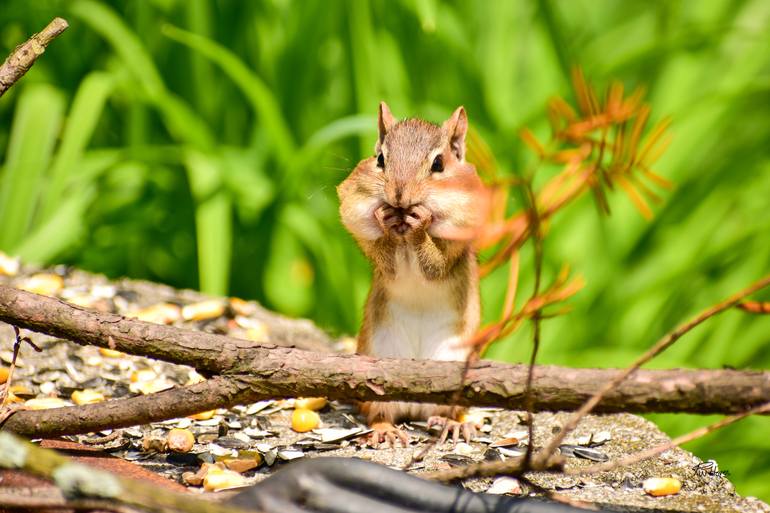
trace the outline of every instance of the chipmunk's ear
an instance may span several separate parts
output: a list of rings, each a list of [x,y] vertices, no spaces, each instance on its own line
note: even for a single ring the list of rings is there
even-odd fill
[[[444,122],[444,127],[449,135],[450,141],[450,146],[452,151],[458,160],[464,160],[466,148],[465,140],[468,126],[467,116],[464,107],[460,106],[455,110],[450,118]]]
[[[395,120],[387,104],[382,100],[379,105],[378,120],[378,130],[379,134],[377,147],[383,143],[386,133],[389,132],[395,123]]]

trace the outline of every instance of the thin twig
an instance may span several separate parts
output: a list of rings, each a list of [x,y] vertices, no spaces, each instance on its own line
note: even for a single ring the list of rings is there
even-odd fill
[[[16,48],[6,59],[0,68],[0,97],[29,70],[39,56],[43,54],[47,46],[68,27],[67,21],[56,16],[41,32],[30,37],[27,41]]]
[[[539,493],[554,501],[577,508],[581,508],[587,510],[598,510],[598,507],[594,504],[581,500],[572,498],[564,494],[545,488],[523,475],[515,477],[522,483],[530,486],[535,493]]]
[[[538,307],[532,315],[533,327],[533,345],[529,362],[525,392],[525,405],[528,423],[528,434],[530,442],[527,447],[524,459],[525,468],[530,467],[534,445],[534,423],[532,390],[534,370],[540,343],[541,311]],[[531,299],[538,297],[542,278],[542,247],[543,239],[541,229],[541,222],[537,204],[537,200],[530,181],[526,185],[526,191],[530,207],[530,222],[532,227],[534,254],[535,281]]]
[[[425,478],[438,481],[447,482],[474,477],[495,477],[501,475],[519,476],[525,471],[523,455],[502,461],[495,461],[479,462],[460,467],[453,468],[446,470],[424,473],[420,476]],[[531,468],[527,470],[559,471],[563,471],[564,461],[563,457],[558,455],[547,462],[547,466],[540,468]],[[538,464],[533,461],[533,465]]]
[[[748,301],[744,301],[735,306],[738,308],[746,312],[756,314],[770,314],[770,302]]]
[[[13,327],[15,334],[15,339],[13,347],[12,359],[5,385],[1,394],[2,400],[0,404],[0,410],[5,407],[10,396],[10,389],[20,349],[23,342],[27,342],[36,352],[40,352],[43,350],[35,344],[27,337],[22,337],[19,328],[13,325]]]
[[[727,299],[715,305],[708,308],[689,321],[681,325],[667,334],[662,338],[631,365],[613,379],[608,382],[597,392],[578,410],[570,417],[561,430],[549,443],[549,445],[538,455],[540,465],[548,460],[556,451],[568,434],[575,428],[582,418],[590,412],[602,399],[607,393],[613,390],[624,380],[643,365],[669,347],[684,335],[708,319],[720,313],[733,307],[740,302],[747,296],[761,289],[770,285],[770,274],[741,291],[731,296]]]

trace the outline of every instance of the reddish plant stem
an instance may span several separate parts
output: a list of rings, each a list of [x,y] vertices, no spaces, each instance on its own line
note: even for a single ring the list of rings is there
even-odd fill
[[[563,428],[549,443],[539,456],[537,461],[541,464],[548,460],[556,451],[568,434],[572,432],[583,417],[593,410],[604,397],[643,365],[669,347],[684,335],[708,319],[720,313],[733,307],[739,303],[747,296],[761,289],[770,285],[770,274],[741,291],[721,302],[708,308],[689,321],[681,325],[661,338],[658,342],[641,356],[630,366],[610,380],[579,409],[572,415]]]

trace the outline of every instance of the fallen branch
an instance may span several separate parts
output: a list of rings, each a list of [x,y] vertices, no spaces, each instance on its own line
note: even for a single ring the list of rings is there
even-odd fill
[[[29,70],[39,56],[43,54],[48,44],[61,34],[68,27],[68,23],[63,18],[56,17],[39,33],[32,36],[27,41],[16,48],[6,59],[0,68],[0,97]]]
[[[117,504],[113,501],[89,499],[66,500],[59,491],[54,489],[45,496],[41,496],[40,490],[30,490],[37,493],[23,495],[12,493],[3,488],[0,492],[0,503],[5,509],[22,510],[30,510],[38,513],[42,511],[80,510],[97,511],[108,511],[116,513],[141,513],[145,511]]]
[[[35,436],[82,433],[179,417],[200,411],[271,398],[320,395],[339,400],[396,400],[521,408],[524,402],[528,367],[480,360],[469,366],[465,381],[460,380],[465,363],[418,360],[378,359],[361,356],[310,352],[292,348],[257,345],[253,342],[94,312],[58,300],[0,285],[0,319],[13,325],[86,344],[90,344],[187,365],[219,376],[204,383],[151,395],[55,410],[16,412],[6,423],[6,429]],[[640,370],[606,396],[596,410],[603,413],[636,412],[738,413],[770,400],[770,372],[726,370]],[[616,380],[626,371],[613,369],[576,369],[538,365],[534,374],[532,397],[534,411],[574,410],[599,391],[602,384]]]

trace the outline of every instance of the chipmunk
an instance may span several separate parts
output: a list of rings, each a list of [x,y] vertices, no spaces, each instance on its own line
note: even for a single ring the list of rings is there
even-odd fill
[[[440,360],[465,360],[471,348],[460,343],[476,331],[480,321],[477,260],[473,245],[473,237],[481,222],[484,188],[473,165],[465,161],[465,140],[468,124],[464,108],[460,107],[440,126],[415,118],[396,121],[383,101],[379,106],[378,133],[374,156],[362,160],[338,187],[341,219],[373,266],[373,277],[358,338],[358,352],[375,357],[416,358]],[[428,420],[428,424],[443,427],[442,443],[450,430],[456,442],[461,432],[468,442],[476,430],[472,424],[459,422],[463,408],[404,402],[369,402],[361,404],[361,409],[373,431],[368,441],[375,446],[387,440],[392,447],[397,439],[406,447],[409,437],[394,424],[402,420]]]

